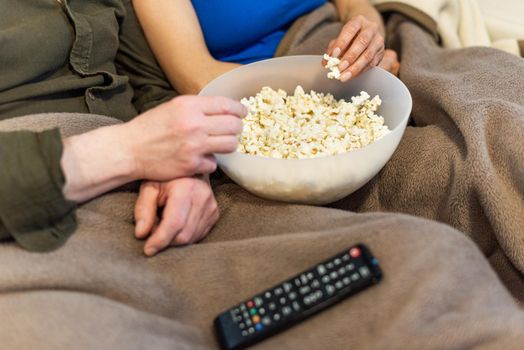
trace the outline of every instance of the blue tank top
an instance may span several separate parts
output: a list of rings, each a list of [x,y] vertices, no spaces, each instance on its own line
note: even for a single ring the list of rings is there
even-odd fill
[[[324,4],[327,0],[191,0],[202,28],[207,46],[213,56],[218,60],[245,64],[272,57],[285,33],[294,20]]]

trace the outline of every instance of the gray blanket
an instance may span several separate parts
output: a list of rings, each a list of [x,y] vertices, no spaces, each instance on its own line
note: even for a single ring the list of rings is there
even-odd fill
[[[365,242],[379,258],[384,270],[383,282],[257,346],[266,349],[464,349],[520,349],[524,341],[524,314],[499,278],[518,296],[522,295],[523,250],[521,237],[523,214],[524,88],[522,80],[523,61],[498,51],[478,48],[455,51],[440,50],[428,34],[408,22],[398,23],[398,41],[402,50],[402,77],[414,96],[413,127],[409,127],[397,152],[379,175],[358,192],[332,206],[346,210],[279,203],[260,199],[227,182],[214,188],[223,216],[203,243],[166,251],[149,260],[142,255],[142,243],[133,237],[132,209],[137,193],[124,190],[115,191],[81,206],[78,211],[79,229],[62,249],[46,254],[28,253],[12,242],[0,246],[0,313],[3,317],[0,341],[4,349],[192,349],[217,347],[212,327],[213,317],[232,305],[357,242]],[[61,126],[64,136],[115,122],[106,117],[70,115],[37,115],[0,122],[0,130]],[[310,38],[318,38],[335,28],[328,6],[304,19],[287,53],[300,46],[301,33],[310,31]],[[407,215],[375,211],[402,212],[437,220],[449,225]],[[311,48],[325,49],[320,43],[310,44]]]

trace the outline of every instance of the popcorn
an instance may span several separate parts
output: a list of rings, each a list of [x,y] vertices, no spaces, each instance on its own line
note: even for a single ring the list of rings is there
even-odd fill
[[[244,153],[282,159],[297,158],[299,159],[338,154],[363,147],[379,139],[391,131],[384,124],[384,119],[375,113],[382,102],[377,95],[371,100],[369,94],[363,91],[357,96],[352,97],[350,102],[343,99],[337,101],[332,94],[319,93],[312,90],[307,94],[300,85],[296,87],[293,95],[289,95],[282,89],[274,90],[267,86],[254,96],[242,99],[241,103],[247,107],[249,113],[244,119],[243,131],[239,138],[239,146],[237,151]]]
[[[328,54],[324,54],[323,58],[327,61],[327,63],[325,67],[331,71],[327,73],[327,77],[330,79],[335,79],[340,80],[341,73],[338,67],[341,61],[337,58],[329,56]]]

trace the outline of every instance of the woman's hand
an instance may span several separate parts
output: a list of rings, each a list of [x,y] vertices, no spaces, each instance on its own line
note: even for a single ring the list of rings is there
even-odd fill
[[[351,19],[345,24],[337,38],[331,41],[326,52],[333,57],[340,58],[341,62],[338,67],[341,73],[340,81],[345,82],[374,66],[378,65],[381,61],[384,55],[384,39],[380,31],[380,26],[375,22],[369,20],[365,17],[360,15]]]
[[[144,248],[144,252],[147,256],[151,256],[171,245],[187,245],[203,239],[209,232],[219,218],[218,206],[207,178],[198,177],[176,179],[165,183],[147,181],[142,184],[137,202],[135,206],[135,219],[136,223],[135,236],[140,239],[147,239]],[[158,208],[164,208],[159,224],[155,224]]]
[[[398,76],[400,67],[400,63],[398,60],[397,54],[394,50],[388,49],[384,50],[384,55],[381,61],[378,65],[380,67],[388,71],[396,76]]]

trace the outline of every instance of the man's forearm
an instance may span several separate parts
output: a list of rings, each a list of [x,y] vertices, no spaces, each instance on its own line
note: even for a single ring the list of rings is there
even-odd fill
[[[384,24],[382,18],[380,14],[371,3],[367,0],[334,0],[340,17],[342,22],[345,23],[355,16],[361,15],[365,17],[369,20],[374,22],[378,24],[380,33],[384,36],[385,32]]]
[[[61,164],[66,181],[63,189],[64,195],[68,200],[79,202],[85,201],[126,183],[137,180],[134,167],[134,160],[125,143],[126,138],[123,132],[126,124],[121,124],[97,129],[87,133],[70,137],[65,139]]]

